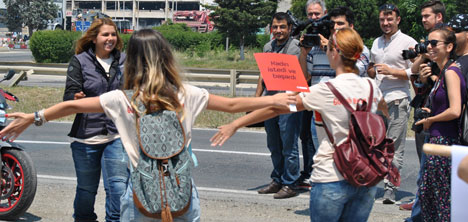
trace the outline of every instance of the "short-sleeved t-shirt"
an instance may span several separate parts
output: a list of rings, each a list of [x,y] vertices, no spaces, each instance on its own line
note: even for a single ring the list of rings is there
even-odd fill
[[[136,167],[139,156],[139,147],[134,112],[124,92],[120,90],[114,90],[101,95],[100,98],[100,103],[106,114],[115,124],[120,135],[122,143],[126,151],[133,166]],[[209,94],[207,90],[190,85],[184,84],[184,91],[178,93],[179,101],[183,104],[184,110],[183,118],[181,120],[186,135],[186,146],[191,143],[191,130],[196,118],[207,106],[209,98]]]
[[[323,120],[333,135],[336,144],[340,144],[344,142],[348,136],[349,130],[348,122],[350,117],[350,114],[333,94],[325,83],[319,83],[309,88],[310,93],[300,93],[305,109],[319,112]],[[367,101],[369,97],[370,91],[368,80],[372,83],[374,93],[373,95],[372,112],[376,112],[378,103],[382,98],[382,94],[380,90],[373,79],[360,77],[353,73],[340,74],[334,79],[328,80],[348,101],[354,109],[359,99],[363,99]],[[333,160],[333,154],[335,150],[328,138],[326,134],[318,134],[320,143],[316,153],[313,159],[314,161],[312,174],[310,178],[312,182],[320,183],[333,182],[339,181],[344,179],[336,167]]]

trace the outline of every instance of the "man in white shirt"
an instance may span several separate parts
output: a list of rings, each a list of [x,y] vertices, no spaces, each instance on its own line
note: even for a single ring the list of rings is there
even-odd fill
[[[377,38],[373,43],[371,50],[371,63],[368,69],[368,74],[371,78],[375,78],[378,85],[382,92],[388,107],[389,115],[387,131],[387,136],[395,141],[395,147],[394,164],[400,170],[403,165],[403,159],[409,113],[409,101],[410,95],[409,86],[409,78],[411,74],[411,68],[412,62],[408,60],[404,60],[402,56],[402,51],[414,46],[417,42],[409,36],[401,32],[398,27],[401,20],[400,13],[397,7],[392,4],[384,4],[379,9],[379,22],[383,35]],[[395,203],[395,194],[398,188],[385,179],[385,190],[383,204],[391,204]]]

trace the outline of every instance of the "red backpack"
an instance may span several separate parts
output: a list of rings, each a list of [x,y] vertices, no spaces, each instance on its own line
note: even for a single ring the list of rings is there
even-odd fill
[[[333,137],[331,133],[324,123],[324,127],[331,142],[335,149],[333,156],[336,167],[347,181],[352,185],[358,187],[364,186],[369,187],[376,185],[386,177],[390,182],[396,186],[400,186],[400,175],[397,168],[392,163],[394,152],[394,143],[392,139],[386,137],[386,129],[382,117],[376,114],[371,112],[371,108],[373,99],[373,87],[370,81],[368,80],[370,87],[370,94],[368,100],[359,99],[354,111],[349,103],[336,89],[330,82],[326,83],[331,91],[341,103],[351,114],[349,121],[349,133],[346,141],[338,146],[334,143]]]

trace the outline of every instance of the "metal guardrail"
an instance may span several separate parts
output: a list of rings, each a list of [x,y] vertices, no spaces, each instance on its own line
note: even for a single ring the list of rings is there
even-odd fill
[[[246,88],[256,88],[259,74],[259,71],[255,70],[218,69],[192,68],[182,68],[182,74],[184,79],[192,84],[202,86],[212,86],[229,87],[231,96],[236,96],[236,89],[239,88],[245,89]],[[11,69],[18,73],[22,71],[26,72],[32,70],[34,74],[55,75],[66,75],[68,64],[56,63],[47,63],[17,62],[0,62],[0,73],[5,72]]]

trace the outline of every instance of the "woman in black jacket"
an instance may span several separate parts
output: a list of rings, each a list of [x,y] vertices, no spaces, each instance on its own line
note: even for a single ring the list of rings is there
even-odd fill
[[[101,169],[106,193],[106,221],[120,221],[120,197],[125,192],[128,176],[127,165],[128,157],[122,145],[119,135],[113,122],[102,113],[81,113],[76,115],[70,132],[71,146],[77,179],[77,185],[74,203],[74,215],[75,221],[94,221],[98,218],[94,211],[95,198],[99,184]],[[97,96],[109,91],[120,88],[123,78],[123,63],[125,59],[125,55],[119,51],[124,47],[122,41],[118,34],[116,26],[109,17],[95,20],[83,36],[78,40],[75,53],[71,60],[68,68],[65,92],[63,97],[64,101]]]

